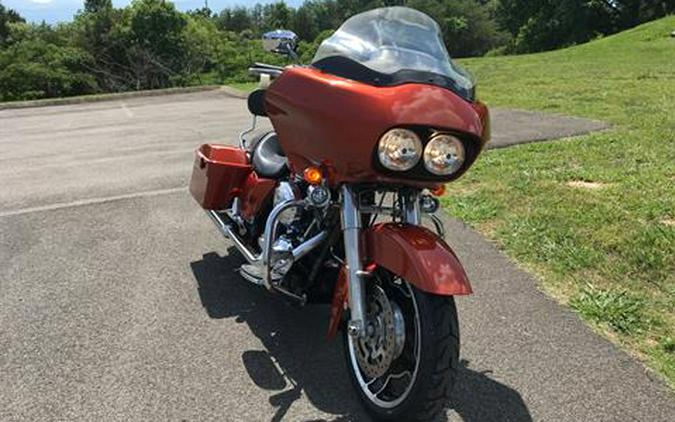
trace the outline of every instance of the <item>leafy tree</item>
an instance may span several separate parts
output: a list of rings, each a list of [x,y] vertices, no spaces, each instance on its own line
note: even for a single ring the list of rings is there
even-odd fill
[[[236,7],[233,9],[223,9],[217,17],[216,22],[218,29],[226,31],[232,31],[238,33],[254,27],[253,17],[251,15],[248,9],[244,7]]]
[[[298,36],[301,40],[313,40],[318,34],[318,28],[314,14],[310,7],[303,5],[297,9],[292,19],[290,27]]]
[[[112,0],[84,0],[84,13],[96,13],[100,11],[112,9]]]
[[[303,62],[310,62],[320,43],[350,16],[375,7],[405,5],[416,8],[432,16],[440,25],[446,45],[454,57],[481,55],[496,47],[505,52],[527,52],[551,49],[586,41],[599,35],[612,33],[651,19],[675,12],[675,2],[663,0],[307,0],[299,8],[291,8],[282,1],[270,4],[227,8],[216,14],[204,7],[185,13],[178,11],[169,0],[135,0],[124,8],[115,8],[111,0],[84,0],[83,8],[70,24],[51,25],[27,25],[17,13],[0,5],[0,100],[34,98],[89,93],[159,88],[178,85],[239,81],[248,80],[247,67],[255,61],[284,64],[288,59],[262,51],[260,36],[264,31],[280,28],[294,30],[300,37],[299,53]]]
[[[675,2],[660,0],[498,0],[495,16],[499,24],[513,35],[512,52],[528,52],[548,50],[588,41],[598,35],[614,33],[652,19],[658,18],[675,11]]]
[[[119,33],[120,26],[124,16],[122,10],[114,9],[111,0],[88,0],[85,4],[84,11],[76,15],[72,26],[73,32],[71,43],[75,46],[89,52],[92,58],[89,70],[97,80],[98,85],[105,91],[111,91],[124,90],[128,81],[125,75],[118,69],[124,65],[126,45]]]
[[[263,25],[262,29],[266,31],[268,30],[281,29],[288,29],[290,26],[292,15],[292,10],[282,1],[281,1],[263,6]]]
[[[504,43],[507,37],[498,27],[492,18],[488,4],[473,0],[410,0],[406,4],[428,14],[438,22],[443,33],[445,43],[451,55],[457,57],[461,57],[481,55],[493,48]]]
[[[95,80],[85,69],[91,58],[86,51],[67,45],[67,41],[63,36],[67,31],[55,30],[46,25],[19,24],[11,28],[10,37],[15,41],[0,51],[0,100],[19,100],[39,98],[76,95],[96,92],[97,88]]]
[[[151,89],[172,86],[172,78],[181,78],[182,62],[185,58],[186,48],[183,32],[188,23],[185,15],[178,11],[172,3],[161,0],[134,0],[128,12],[128,28],[124,28],[124,37],[128,42],[127,55],[128,67],[132,74],[136,89]]]
[[[10,33],[10,27],[12,23],[22,23],[26,21],[15,11],[11,9],[5,8],[0,2],[0,47],[7,42],[8,37]]]

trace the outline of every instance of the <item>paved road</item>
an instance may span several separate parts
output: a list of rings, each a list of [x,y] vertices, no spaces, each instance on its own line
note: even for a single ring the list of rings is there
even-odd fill
[[[190,171],[193,147],[206,140],[232,139],[247,120],[243,102],[215,92],[70,106],[0,111],[0,420],[201,420],[286,420],[291,421],[366,420],[347,382],[340,341],[325,342],[325,307],[295,308],[242,281],[232,270],[240,264],[184,189]],[[459,386],[448,411],[449,419],[471,421],[664,421],[675,420],[675,398],[655,376],[584,326],[576,317],[537,291],[533,279],[506,260],[491,244],[455,220],[448,220],[449,240],[464,261],[477,294],[458,300],[462,324],[464,365]],[[499,111],[494,125],[498,140],[518,139],[520,131],[508,121],[528,125],[524,115]],[[540,115],[532,115],[539,129],[529,139],[540,139],[546,126]]]

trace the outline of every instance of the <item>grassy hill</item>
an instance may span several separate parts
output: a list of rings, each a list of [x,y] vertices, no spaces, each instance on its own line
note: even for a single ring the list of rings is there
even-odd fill
[[[489,151],[463,179],[450,185],[445,201],[446,209],[493,239],[516,261],[539,276],[542,288],[574,309],[597,329],[643,359],[675,385],[675,39],[669,35],[675,28],[675,15],[588,44],[551,52],[530,55],[468,59],[461,62],[478,77],[478,96],[492,106],[505,106],[582,116],[609,121],[614,127],[607,131],[577,138]]]

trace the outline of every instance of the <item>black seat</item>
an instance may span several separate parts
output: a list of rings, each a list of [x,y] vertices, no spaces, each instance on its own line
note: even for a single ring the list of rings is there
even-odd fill
[[[252,165],[257,174],[262,177],[276,179],[285,176],[288,172],[287,158],[280,147],[276,133],[272,132],[268,132],[257,139],[253,147],[252,158]]]

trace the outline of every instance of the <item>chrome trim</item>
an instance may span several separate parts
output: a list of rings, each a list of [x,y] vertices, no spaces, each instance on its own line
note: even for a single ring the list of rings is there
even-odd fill
[[[361,222],[360,213],[358,207],[358,197],[349,185],[343,185],[341,190],[342,198],[341,219],[344,241],[345,259],[347,268],[348,280],[349,302],[351,313],[351,319],[348,324],[348,331],[351,336],[362,336],[365,332],[365,324],[366,320],[365,307],[365,293],[364,284],[360,274],[362,263],[360,253],[360,240]]]
[[[361,390],[369,401],[379,407],[390,409],[400,405],[410,394],[419,374],[420,356],[422,344],[421,339],[422,332],[421,327],[419,310],[416,298],[409,285],[406,281],[404,284],[408,291],[406,297],[410,298],[413,305],[414,315],[413,313],[415,332],[414,330],[413,352],[415,363],[412,373],[407,369],[402,372],[395,374],[390,374],[383,380],[382,384],[376,391],[372,391],[370,387],[377,380],[383,379],[382,377],[366,380],[359,365],[356,355],[356,339],[349,336],[348,339],[347,351],[352,371]],[[393,399],[382,398],[378,397],[387,387],[391,379],[401,378],[407,374],[411,380],[402,394]]]
[[[287,296],[299,302],[300,305],[303,306],[307,303],[307,298],[306,294],[298,295],[277,284],[273,284],[273,289],[278,292]]]
[[[246,231],[243,218],[241,216],[241,200],[239,197],[235,197],[233,200],[231,209],[225,210],[225,213],[229,218],[232,222],[236,223],[239,234],[244,235]]]
[[[293,249],[292,253],[294,261],[296,261],[300,259],[324,241],[328,236],[328,231],[322,231],[313,237],[307,240],[299,245]]]
[[[250,274],[246,271],[244,269],[240,268],[238,272],[239,272],[240,276],[246,280],[257,286],[262,286],[262,280]]]
[[[410,190],[406,192],[401,192],[401,194],[403,201],[404,221],[409,224],[416,225],[421,225],[421,217],[420,204],[419,191],[414,190]]]
[[[251,265],[259,262],[260,256],[255,255],[248,249],[240,238],[222,218],[216,211],[211,210],[207,210],[207,214],[217,227],[223,236],[231,240],[237,249]]]
[[[263,282],[267,289],[271,289],[271,271],[270,258],[272,254],[272,248],[279,221],[280,214],[288,208],[302,206],[304,205],[304,201],[300,200],[288,200],[278,204],[273,208],[268,217],[265,225],[264,236],[264,245],[262,253],[262,260],[261,264],[264,268],[263,275]]]
[[[296,194],[296,189],[293,184],[287,181],[282,181],[278,183],[273,195],[273,206],[275,207],[280,204],[298,199],[300,198]],[[282,224],[289,225],[296,220],[298,214],[295,210],[291,212],[283,212],[279,214],[279,220]]]
[[[257,65],[251,67],[250,66],[248,70],[250,75],[255,76],[269,75],[271,77],[275,78],[279,76],[283,73],[283,68],[279,69],[266,66],[262,65]]]
[[[253,114],[252,121],[252,125],[249,129],[242,131],[239,135],[239,144],[240,148],[246,150],[246,142],[244,138],[244,136],[252,132],[256,129],[257,120],[257,116]]]
[[[263,236],[264,242],[261,254],[256,255],[248,248],[225,220],[221,216],[218,212],[211,210],[207,210],[207,214],[212,220],[223,236],[231,240],[238,251],[242,254],[249,264],[256,265],[260,265],[263,269],[263,277],[260,283],[268,289],[272,289],[271,265],[270,258],[272,255],[272,250],[279,221],[279,215],[285,210],[291,207],[295,207],[304,206],[304,202],[300,200],[291,200],[282,203],[274,207],[267,219]],[[328,236],[328,231],[322,231],[294,248],[292,252],[294,260],[300,259],[324,241]]]

